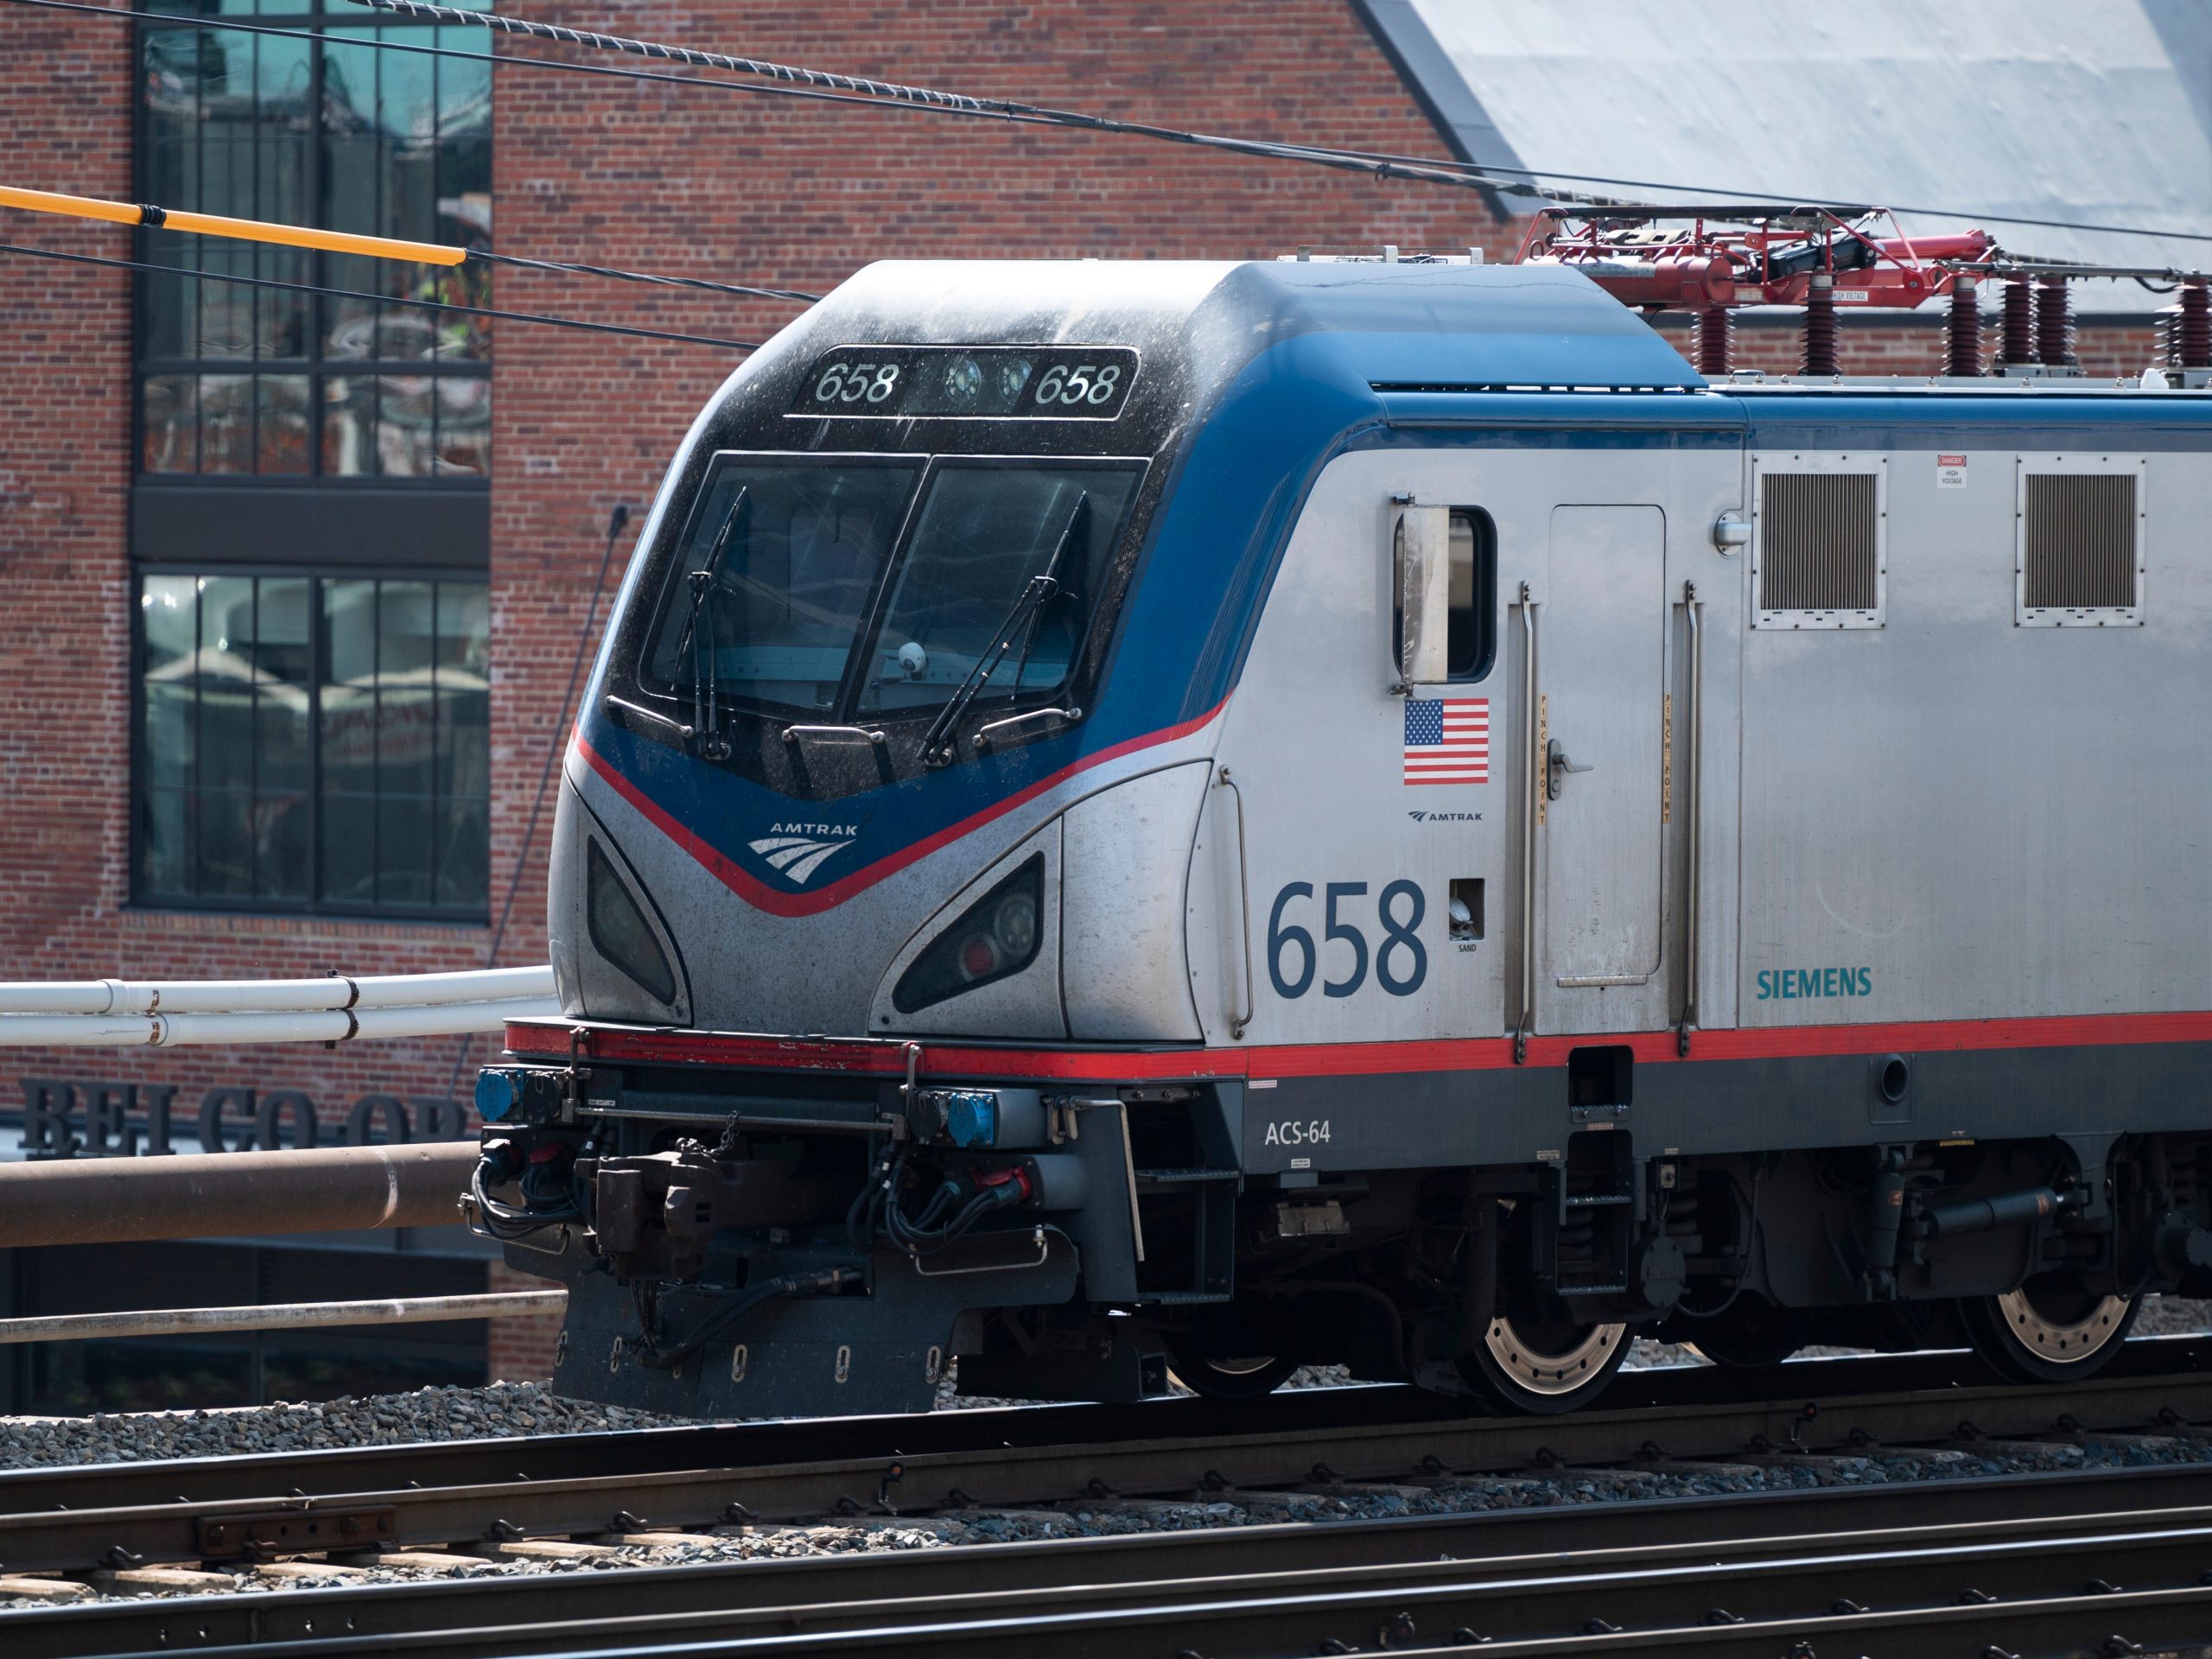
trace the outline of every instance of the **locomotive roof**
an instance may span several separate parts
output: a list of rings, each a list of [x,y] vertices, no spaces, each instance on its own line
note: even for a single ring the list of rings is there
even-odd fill
[[[1683,391],[1706,385],[1683,358],[1640,318],[1577,273],[1564,269],[1435,263],[1083,261],[887,261],[866,267],[811,311],[800,325],[811,349],[829,343],[1068,344],[1129,346],[1182,358],[1189,393],[1225,382],[1268,346],[1302,334],[1344,335],[1334,359],[1366,387],[1583,387]]]
[[[1955,447],[1986,432],[2046,447],[2105,441],[2114,428],[2181,448],[2212,447],[2212,393],[2082,378],[1708,383],[1643,317],[1569,268],[1320,259],[1269,261],[884,261],[862,268],[743,364],[701,414],[694,464],[720,448],[998,454],[1014,441],[1001,420],[793,421],[800,391],[833,348],[875,346],[1126,347],[1142,363],[1126,409],[1111,421],[1020,421],[1022,454],[1166,455],[1224,417],[1249,428],[1274,465],[1300,472],[1361,429],[1509,428],[1700,429],[1751,442]]]

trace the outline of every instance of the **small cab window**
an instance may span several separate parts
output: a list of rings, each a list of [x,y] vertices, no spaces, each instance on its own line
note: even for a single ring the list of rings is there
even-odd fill
[[[1453,682],[1482,680],[1488,673],[1495,658],[1496,540],[1494,524],[1487,513],[1473,508],[1453,508],[1448,516],[1447,645],[1448,678]],[[1405,645],[1404,580],[1408,514],[1398,516],[1393,542],[1393,661],[1403,663]]]

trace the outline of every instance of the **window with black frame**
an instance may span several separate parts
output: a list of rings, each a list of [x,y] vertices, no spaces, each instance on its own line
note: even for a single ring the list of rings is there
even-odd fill
[[[480,484],[489,473],[489,322],[408,302],[487,305],[490,288],[480,263],[446,269],[147,230],[139,232],[141,257],[181,273],[141,276],[138,308],[139,468],[143,474],[363,477]],[[482,31],[404,22],[339,0],[258,0],[261,22],[313,38],[194,29],[193,16],[253,15],[255,0],[148,0],[176,20],[142,25],[139,35],[138,199],[167,207],[451,244],[488,245],[491,213],[491,64]],[[371,298],[351,298],[194,278],[192,271],[346,289]],[[446,56],[382,48],[433,47]]]
[[[973,677],[977,703],[1050,696],[1068,683],[1090,627],[1115,547],[1142,474],[1141,463],[1109,460],[939,459],[914,492],[923,467],[916,456],[719,456],[665,582],[642,675],[652,690],[690,700],[702,722],[709,702],[817,718],[878,717],[941,710]]]
[[[444,579],[148,571],[140,576],[137,745],[134,792],[136,893],[142,903],[240,909],[265,908],[480,918],[486,912],[488,858],[488,605],[484,582]]]

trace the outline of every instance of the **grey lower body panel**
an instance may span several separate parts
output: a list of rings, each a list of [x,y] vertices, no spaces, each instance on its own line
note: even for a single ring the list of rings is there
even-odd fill
[[[1243,1167],[1249,1173],[1434,1167],[1526,1163],[1561,1148],[1568,1134],[1601,1123],[1633,1130],[1639,1150],[1686,1156],[1950,1139],[2109,1139],[2124,1133],[2212,1130],[2212,1044],[2172,1043],[1704,1059],[1691,1058],[1636,1065],[1625,1109],[1575,1109],[1566,1065],[1282,1077],[1271,1088],[1246,1090],[1242,1128]],[[1892,1059],[1904,1062],[1903,1090],[1894,1101],[1884,1091],[1885,1071]]]

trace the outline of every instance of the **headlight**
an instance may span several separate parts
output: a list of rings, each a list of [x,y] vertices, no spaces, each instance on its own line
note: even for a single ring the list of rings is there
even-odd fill
[[[587,924],[591,943],[599,953],[664,1006],[675,1003],[677,988],[673,970],[640,906],[595,838],[587,842]]]
[[[1039,853],[1000,882],[938,936],[901,976],[893,993],[893,1006],[901,1014],[911,1014],[977,986],[1019,973],[1035,959],[1039,944],[1044,859]]]
[[[1033,953],[1037,940],[1038,905],[1035,898],[1027,892],[1018,890],[1008,893],[997,906],[992,925],[994,937],[1000,948],[1009,957],[1026,958]]]

